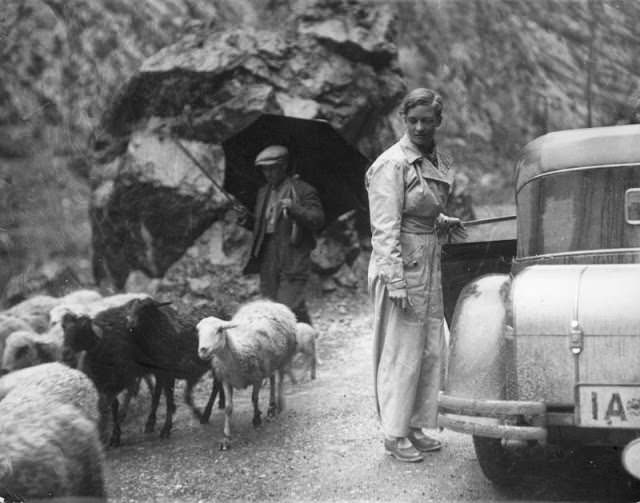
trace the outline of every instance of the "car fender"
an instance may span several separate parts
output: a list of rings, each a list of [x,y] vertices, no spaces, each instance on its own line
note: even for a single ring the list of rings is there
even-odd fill
[[[506,274],[489,274],[472,281],[463,288],[457,301],[450,330],[450,347],[449,364],[445,386],[445,394],[462,398],[505,399],[506,366],[508,350],[506,340],[510,333],[510,300],[511,277]]]

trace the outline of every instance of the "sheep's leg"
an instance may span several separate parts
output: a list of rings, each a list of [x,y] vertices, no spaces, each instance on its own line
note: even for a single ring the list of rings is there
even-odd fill
[[[109,445],[111,437],[108,430],[109,416],[112,407],[111,405],[112,397],[104,394],[105,393],[99,393],[98,407],[99,417],[98,424],[98,428],[101,440],[104,445]]]
[[[127,388],[123,401],[122,407],[120,408],[119,419],[122,422],[125,418],[127,414],[130,403],[133,396],[137,396],[139,392],[140,386],[140,378],[136,378],[133,384]]]
[[[160,438],[168,438],[171,432],[173,421],[173,414],[175,413],[176,407],[174,399],[174,390],[175,380],[173,376],[164,376],[164,384],[166,411],[165,422],[160,434]]]
[[[233,410],[233,389],[231,385],[225,382],[223,383],[223,387],[226,398],[225,414],[224,429],[224,436],[223,440],[220,445],[220,450],[225,450],[229,449],[231,441],[231,418]]]
[[[277,414],[278,410],[278,405],[276,399],[276,373],[274,373],[269,377],[270,383],[270,393],[269,406],[267,414],[268,418],[273,418]]]
[[[208,424],[211,414],[213,405],[216,397],[219,393],[218,405],[220,409],[225,409],[225,396],[222,384],[220,380],[213,376],[212,383],[212,390],[208,401],[200,420],[201,424]]]
[[[282,412],[284,409],[283,380],[284,376],[282,370],[279,369],[275,374],[276,380],[277,391],[276,396],[277,402],[276,404],[278,413]]]
[[[253,406],[254,414],[252,422],[253,426],[256,428],[260,426],[262,422],[261,417],[261,412],[259,409],[259,393],[261,386],[260,380],[258,383],[254,383],[252,390],[252,402]]]
[[[221,410],[225,409],[225,391],[221,380],[220,380],[214,375],[213,380],[214,378],[214,384],[213,386],[215,391],[217,389],[219,395],[218,396],[218,408]]]
[[[192,412],[202,424],[203,415],[200,411],[198,407],[195,406],[193,399],[193,390],[198,380],[191,379],[187,379],[184,394],[184,399],[185,403],[189,406]]]
[[[160,397],[165,385],[165,383],[161,377],[156,375],[156,382],[154,388],[153,395],[152,393],[151,409],[145,425],[145,433],[151,433],[155,430],[156,418],[157,410],[159,405]]]
[[[316,379],[316,369],[318,361],[316,354],[316,348],[315,341],[312,341],[311,346],[312,351],[311,358],[311,379],[314,380]]]
[[[111,403],[113,424],[113,429],[110,444],[110,446],[115,447],[120,446],[121,432],[119,421],[119,402],[117,396],[113,398]]]
[[[151,376],[149,374],[145,374],[142,378],[145,382],[147,386],[149,393],[149,394],[153,394],[154,388],[155,386]]]
[[[131,400],[134,393],[131,389],[127,389],[124,396],[123,401],[122,407],[120,409],[119,415],[119,419],[120,421],[124,421],[126,417]]]
[[[291,363],[290,364],[289,363],[284,371],[283,369],[283,374],[288,376],[292,384],[297,384],[297,380],[294,375],[292,363]]]

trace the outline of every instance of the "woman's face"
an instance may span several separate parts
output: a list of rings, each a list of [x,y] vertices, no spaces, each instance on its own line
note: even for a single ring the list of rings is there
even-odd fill
[[[426,105],[417,105],[409,110],[404,117],[404,120],[410,140],[419,147],[426,148],[430,148],[433,143],[435,131],[441,122],[434,108]]]

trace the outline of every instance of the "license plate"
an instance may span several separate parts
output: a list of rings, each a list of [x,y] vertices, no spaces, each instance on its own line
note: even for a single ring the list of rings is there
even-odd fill
[[[576,422],[579,426],[588,427],[621,428],[631,428],[640,429],[640,385],[614,386],[592,385],[579,385],[578,390],[578,404]]]

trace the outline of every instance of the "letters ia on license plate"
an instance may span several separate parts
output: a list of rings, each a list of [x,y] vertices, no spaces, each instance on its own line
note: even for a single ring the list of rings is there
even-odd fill
[[[619,386],[581,385],[578,388],[578,398],[579,402],[577,424],[584,427],[633,428],[640,429],[640,385]]]

